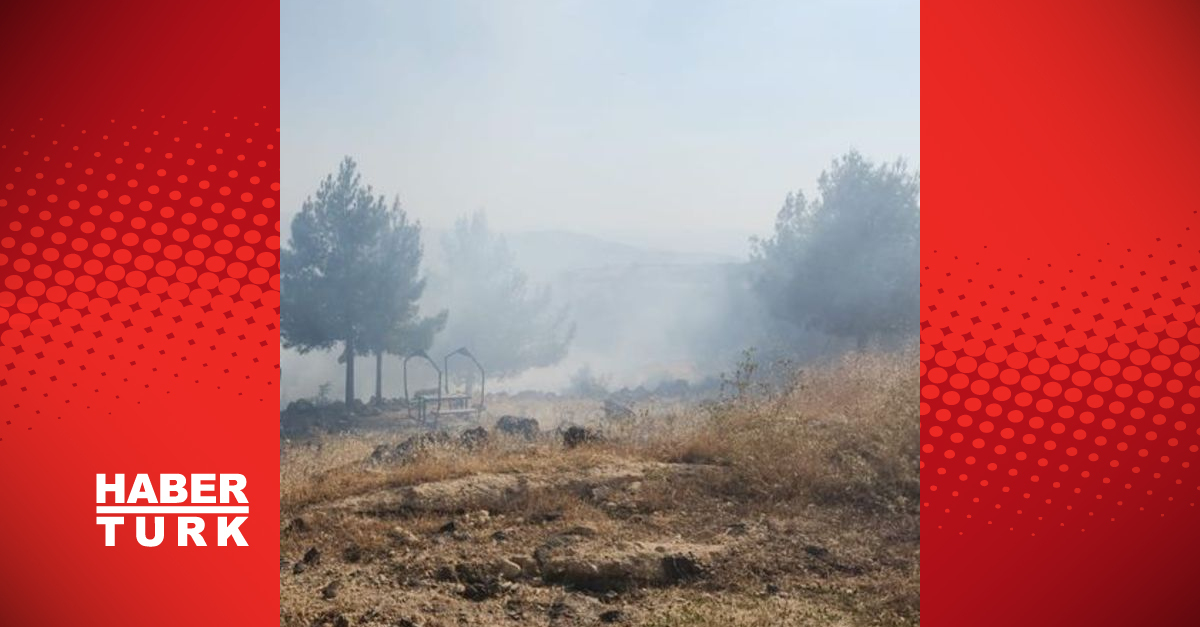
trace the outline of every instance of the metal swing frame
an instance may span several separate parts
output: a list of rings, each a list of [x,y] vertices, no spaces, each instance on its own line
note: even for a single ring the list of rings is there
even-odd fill
[[[408,416],[422,425],[435,426],[441,416],[473,416],[478,420],[484,408],[486,374],[482,366],[469,350],[463,347],[446,355],[443,360],[443,367],[439,368],[435,361],[423,351],[415,352],[406,356],[403,362],[404,392]],[[451,394],[449,384],[449,359],[456,355],[461,355],[471,360],[479,371],[481,378],[479,401],[477,405],[472,405],[472,394]],[[438,373],[438,384],[435,396],[419,392],[410,395],[408,377],[408,362],[415,358],[425,360]]]

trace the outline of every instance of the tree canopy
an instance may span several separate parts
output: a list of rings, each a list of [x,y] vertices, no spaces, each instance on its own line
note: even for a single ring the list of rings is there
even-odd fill
[[[281,333],[284,346],[300,351],[327,350],[341,343],[343,349],[340,359],[346,366],[346,406],[354,405],[354,355],[375,354],[377,359],[377,396],[381,387],[381,355],[386,352],[404,353],[428,348],[435,334],[445,323],[445,314],[419,320],[417,304],[426,284],[419,276],[422,253],[419,223],[410,222],[397,201],[389,205],[362,181],[355,162],[347,156],[336,171],[321,182],[315,196],[306,199],[292,224],[291,237],[281,259],[282,282]]]
[[[448,307],[452,314],[442,335],[444,346],[438,346],[439,354],[466,347],[484,364],[489,374],[500,377],[511,376],[531,368],[553,365],[564,358],[574,333],[574,325],[569,322],[567,308],[555,306],[548,286],[532,286],[527,275],[515,266],[513,258],[503,237],[490,230],[486,217],[481,211],[470,216],[459,219],[453,231],[443,238],[444,262],[434,275],[434,291],[429,297],[441,307]]]
[[[777,216],[774,235],[755,244],[756,288],[774,317],[798,327],[812,328],[837,336],[854,338],[860,350],[874,340],[908,334],[916,328],[919,304],[918,264],[920,236],[919,173],[909,171],[904,161],[876,165],[854,150],[835,160],[818,180],[818,195],[810,202],[802,192],[790,194]]]

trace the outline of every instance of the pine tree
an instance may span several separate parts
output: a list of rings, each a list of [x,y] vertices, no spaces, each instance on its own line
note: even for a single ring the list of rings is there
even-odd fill
[[[836,336],[853,338],[860,351],[876,339],[915,333],[919,304],[919,249],[920,239],[919,174],[909,171],[902,161],[877,166],[853,150],[837,160],[819,177],[817,198],[810,203],[802,194],[790,195],[778,215],[774,235],[756,246],[757,288],[772,313],[780,319],[798,327],[814,328]]]
[[[503,237],[490,230],[485,215],[479,211],[470,217],[459,219],[453,232],[443,239],[445,265],[436,276],[436,294],[431,295],[431,300],[450,309],[451,315],[443,336],[449,344],[438,347],[439,352],[447,352],[466,346],[491,373],[501,378],[514,375],[530,368],[554,365],[564,357],[574,334],[574,326],[568,319],[567,308],[555,306],[548,286],[531,285],[527,275],[517,267]]]
[[[336,172],[323,179],[314,197],[307,198],[292,224],[291,237],[281,259],[282,282],[281,331],[284,346],[303,353],[343,346],[339,362],[345,363],[345,407],[354,407],[355,356],[380,351],[385,345],[400,346],[406,329],[415,328],[431,337],[437,329],[416,321],[416,305],[425,283],[417,278],[421,256],[419,225],[409,223],[397,203],[390,207],[363,182],[354,161],[347,156]]]
[[[433,343],[434,336],[445,327],[448,315],[445,311],[431,317],[418,319],[418,302],[423,294],[426,282],[418,276],[422,257],[421,228],[419,223],[409,221],[397,198],[392,206],[386,228],[380,234],[377,247],[372,256],[371,272],[375,275],[372,282],[375,286],[371,311],[377,312],[364,332],[363,346],[375,356],[376,375],[374,400],[379,403],[383,398],[383,355],[390,354],[404,356],[420,351],[427,351]]]

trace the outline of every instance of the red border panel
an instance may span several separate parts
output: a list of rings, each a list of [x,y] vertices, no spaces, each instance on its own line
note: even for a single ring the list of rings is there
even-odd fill
[[[5,60],[0,122],[0,403],[0,623],[17,625],[163,625],[270,624],[277,616],[278,431],[279,71],[278,3],[44,2],[5,5],[0,11],[0,52]],[[241,528],[249,547],[215,546],[215,516],[207,516],[209,547],[176,547],[175,517],[167,516],[164,543],[149,549],[134,541],[132,515],[118,531],[117,546],[104,547],[104,528],[96,524],[95,476],[147,473],[238,473],[246,476],[250,515]]]
[[[1200,230],[1195,192],[1200,134],[1200,15],[1191,3],[1021,2],[998,3],[927,3],[923,8],[924,200],[921,287],[923,618],[931,625],[1194,624],[1197,601],[1189,592],[1197,556],[1200,490],[1200,317]]]

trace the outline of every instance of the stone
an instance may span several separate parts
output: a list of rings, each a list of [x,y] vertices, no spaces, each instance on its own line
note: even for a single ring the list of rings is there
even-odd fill
[[[465,598],[472,601],[479,602],[497,596],[503,592],[503,588],[498,579],[469,583],[465,586],[461,594]]]
[[[518,437],[531,441],[536,439],[540,431],[540,425],[535,419],[509,415],[504,415],[498,420],[495,426],[496,431],[509,436]]]
[[[409,462],[421,453],[433,447],[444,446],[450,443],[450,437],[446,432],[437,431],[417,434],[394,446],[380,445],[374,449],[368,460],[371,464],[401,464]]]
[[[397,526],[388,531],[388,536],[393,542],[402,546],[414,546],[420,543],[420,539],[414,534],[401,526]]]
[[[549,582],[567,585],[577,589],[595,592],[622,591],[644,586],[657,587],[669,586],[704,577],[708,573],[704,558],[715,551],[716,547],[697,545],[667,547],[659,546],[648,548],[639,546],[626,551],[604,550],[587,553],[580,551],[568,551],[569,547],[540,547],[538,555],[543,579]]]
[[[316,547],[310,547],[310,549],[306,552],[302,558],[303,563],[310,566],[320,563],[321,553]]]
[[[827,557],[829,555],[829,551],[827,548],[815,545],[806,545],[803,550],[810,556],[820,559]]]
[[[519,564],[507,559],[499,559],[495,564],[495,568],[499,576],[508,580],[514,580],[520,578],[523,574],[524,570]]]
[[[598,531],[594,527],[586,525],[576,525],[563,532],[566,535],[585,537],[591,538],[598,535]]]
[[[490,438],[488,431],[482,427],[476,427],[460,433],[460,445],[469,450],[473,450],[486,445]]]
[[[579,426],[570,426],[562,432],[562,438],[564,446],[569,449],[577,448],[582,445],[599,442],[603,441],[603,437],[597,430]]]
[[[482,509],[467,513],[463,517],[463,521],[468,524],[477,526],[487,524],[491,518],[490,513],[486,509]]]
[[[520,567],[523,576],[530,578],[540,576],[540,566],[535,558],[528,556],[513,556],[509,560]]]

